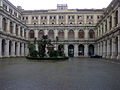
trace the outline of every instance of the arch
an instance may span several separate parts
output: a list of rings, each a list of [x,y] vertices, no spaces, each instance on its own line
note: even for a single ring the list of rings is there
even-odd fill
[[[5,57],[5,49],[6,43],[4,38],[2,41],[2,48],[1,46],[2,53],[1,51],[3,57],[4,55]]]
[[[13,24],[14,23],[10,22],[10,33],[13,33]]]
[[[34,32],[35,31],[31,30],[29,32],[29,38],[34,38]]]
[[[78,35],[79,39],[84,38],[84,31],[83,30],[79,30]]]
[[[84,45],[80,44],[78,47],[78,55],[80,56],[84,56]]]
[[[63,30],[59,30],[58,34],[59,40],[64,40],[64,31]]]
[[[90,44],[88,50],[88,52],[89,56],[94,55],[94,45]]]
[[[68,48],[68,54],[70,57],[74,57],[74,45],[69,45]]]
[[[91,29],[89,32],[89,38],[91,39],[95,38],[95,34],[94,30]]]
[[[42,30],[41,29],[38,33],[38,38],[42,38],[43,34],[44,36],[44,31]]]
[[[73,30],[69,30],[68,35],[68,39],[70,40],[74,40],[74,31]]]
[[[12,41],[9,41],[9,55],[13,54],[12,53]]]
[[[3,31],[7,31],[7,22],[6,18],[3,18],[2,21],[2,25]]]
[[[49,39],[54,40],[54,31],[53,30],[49,30],[48,35]]]

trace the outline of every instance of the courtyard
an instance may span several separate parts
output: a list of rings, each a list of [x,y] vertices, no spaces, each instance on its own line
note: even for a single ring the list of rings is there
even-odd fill
[[[44,61],[39,62],[35,61],[29,61],[23,58],[8,58],[6,59],[0,59],[0,90],[120,90],[120,63],[118,62],[114,62],[107,60],[100,59],[80,58],[70,58],[69,60],[65,61],[57,61],[59,62],[51,61]]]

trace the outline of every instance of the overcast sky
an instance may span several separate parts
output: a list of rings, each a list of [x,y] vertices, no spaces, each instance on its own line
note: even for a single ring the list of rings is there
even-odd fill
[[[92,9],[90,8],[98,9],[105,8],[109,5],[112,0],[9,0],[10,2],[16,6],[22,6],[23,9],[28,10],[32,10],[47,9],[56,9],[58,3],[59,4],[67,4],[69,9]]]

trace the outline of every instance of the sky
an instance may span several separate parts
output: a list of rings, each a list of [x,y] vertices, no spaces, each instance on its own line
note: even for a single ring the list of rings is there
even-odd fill
[[[100,9],[105,8],[109,5],[112,0],[9,0],[13,5],[18,6],[22,6],[23,9],[28,10],[33,10],[48,9],[55,9],[57,8],[57,4],[66,4],[68,5],[68,9]]]

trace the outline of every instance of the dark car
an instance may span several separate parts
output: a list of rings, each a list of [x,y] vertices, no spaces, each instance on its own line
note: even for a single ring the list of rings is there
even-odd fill
[[[90,58],[102,58],[102,56],[96,55],[91,55]]]

